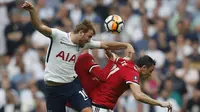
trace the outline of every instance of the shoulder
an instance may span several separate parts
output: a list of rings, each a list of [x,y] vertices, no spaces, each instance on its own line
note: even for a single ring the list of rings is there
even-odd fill
[[[83,53],[85,54],[81,54],[78,58],[77,63],[83,63],[86,62],[84,63],[91,61],[89,60],[93,60],[92,54],[91,56],[89,53]]]
[[[84,53],[85,54],[81,54],[79,57],[79,59],[93,59],[92,55],[88,53]]]
[[[67,36],[68,33],[67,33],[56,28],[52,28],[52,32],[51,37],[54,39],[59,37],[63,37]]]

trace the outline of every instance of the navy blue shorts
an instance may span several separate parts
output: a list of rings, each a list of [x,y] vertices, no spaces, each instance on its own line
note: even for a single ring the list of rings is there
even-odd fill
[[[47,112],[65,112],[65,105],[67,101],[69,102],[70,106],[74,109],[78,111],[80,111],[85,108],[87,107],[91,107],[91,101],[85,93],[81,85],[81,83],[79,79],[77,77],[73,82],[64,84],[60,86],[50,86],[46,85],[46,95]]]

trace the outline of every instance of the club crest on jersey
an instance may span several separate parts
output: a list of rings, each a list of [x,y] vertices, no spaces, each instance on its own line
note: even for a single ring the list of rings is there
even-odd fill
[[[137,78],[139,77],[135,76],[132,78],[136,81],[139,79]]]
[[[94,59],[90,60],[93,62],[91,63],[95,63]]]

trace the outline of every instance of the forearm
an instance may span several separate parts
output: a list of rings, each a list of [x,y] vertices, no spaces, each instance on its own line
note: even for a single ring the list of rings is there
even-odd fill
[[[41,29],[42,23],[37,14],[36,10],[34,9],[30,11],[29,11],[32,24],[35,28],[36,30],[40,31]]]
[[[145,94],[144,93],[140,93],[140,94],[137,100],[142,102],[145,103],[152,105],[160,106],[160,102],[151,98]]]
[[[102,42],[103,45],[108,47],[106,48],[112,50],[126,49],[127,48],[129,44],[128,43],[116,42]]]
[[[109,61],[107,65],[106,64],[105,68],[101,69],[102,68],[98,67],[93,68],[90,74],[97,78],[99,80],[103,82],[105,82],[109,73],[109,72],[112,67],[111,64],[112,66],[112,61]]]
[[[37,30],[41,33],[48,37],[52,34],[51,33],[45,29],[49,28],[43,24],[39,18],[36,10],[34,9],[30,11],[29,11],[32,24],[35,28]]]

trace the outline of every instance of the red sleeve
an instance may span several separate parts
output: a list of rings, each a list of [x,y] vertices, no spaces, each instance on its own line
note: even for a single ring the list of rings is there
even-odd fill
[[[139,84],[140,78],[140,77],[138,73],[134,71],[130,71],[126,70],[125,74],[123,74],[123,78],[126,82],[126,84],[131,83],[135,83]]]
[[[88,53],[84,53],[86,54],[81,54],[78,58],[77,63],[76,61],[75,67],[76,71],[84,70],[85,71],[90,71],[88,70],[92,67],[90,66],[96,65],[98,64],[94,61],[93,57]]]
[[[115,63],[118,64],[122,64],[123,62],[127,62],[126,63],[134,65],[134,61],[129,61],[120,57],[119,57],[115,59]]]
[[[106,81],[108,75],[112,67],[113,63],[113,62],[109,60],[106,66],[102,69],[101,70],[100,66],[95,65],[91,66],[90,70],[89,71],[90,74],[94,76],[101,81],[104,81],[102,82]]]

